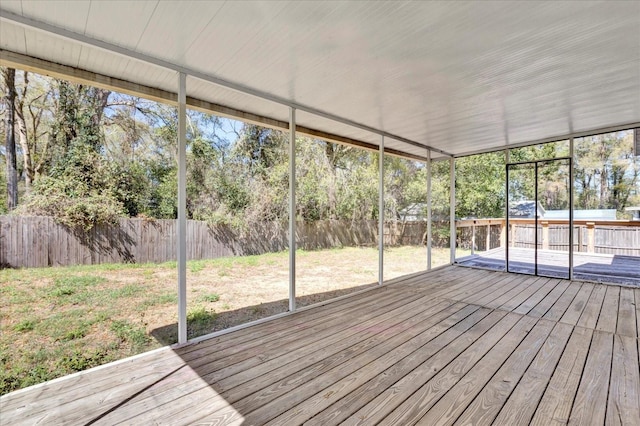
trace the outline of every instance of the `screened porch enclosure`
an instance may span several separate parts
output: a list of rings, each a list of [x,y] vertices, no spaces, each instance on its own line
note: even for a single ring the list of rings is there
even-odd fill
[[[591,136],[506,150],[504,156],[513,159],[505,164],[506,172],[494,174],[494,179],[504,185],[506,201],[501,200],[502,217],[456,220],[458,245],[472,249],[470,256],[458,255],[456,261],[461,264],[529,274],[637,286],[640,282],[637,263],[640,259],[640,222],[633,214],[640,190],[640,182],[637,178],[640,162],[637,156],[638,130],[630,129],[625,131],[597,134]],[[469,207],[462,198],[458,206],[457,217]],[[492,193],[497,198],[501,192],[494,189]]]
[[[626,201],[640,200],[640,2],[571,3],[304,2],[59,1],[3,0],[0,4],[0,65],[153,100],[176,108],[177,218],[175,222],[175,319],[178,343],[0,396],[0,421],[12,424],[426,424],[634,424],[640,416],[640,260],[637,220],[594,221],[575,217],[577,210],[590,210],[575,181],[589,181],[576,166],[591,150],[583,141],[596,135],[633,132],[633,151],[621,153],[631,167],[621,175],[635,180]],[[187,254],[190,243],[187,228],[187,161],[188,109],[282,131],[287,141],[280,177],[286,185],[286,219],[280,234],[286,260],[278,264],[279,313],[191,340],[187,331],[188,301]],[[307,207],[298,190],[304,172],[314,166],[297,141],[298,135],[313,140],[305,149],[361,149],[370,173],[362,176],[377,187],[370,195],[368,234],[377,236],[371,247],[377,254],[357,264],[368,280],[352,280],[352,294],[319,302],[305,289],[311,279],[301,262],[298,211]],[[556,179],[563,196],[551,206],[538,201],[546,187],[538,184],[550,158],[533,158],[534,183],[504,188],[502,214],[487,218],[457,217],[462,181],[456,174],[456,160],[479,154],[505,152],[501,169],[519,162],[508,157],[513,149],[560,141],[569,149]],[[411,274],[398,271],[389,250],[397,241],[411,247]],[[532,217],[511,217],[510,204],[533,201]],[[567,210],[568,218],[544,218],[537,213],[539,203],[543,210]],[[411,202],[395,207],[385,195],[393,192]],[[403,184],[407,176],[422,178],[418,189]],[[471,244],[461,243],[459,233],[468,231]],[[446,249],[444,257],[434,258],[435,247]],[[497,164],[479,164],[480,172]],[[525,167],[510,173],[533,172]]]

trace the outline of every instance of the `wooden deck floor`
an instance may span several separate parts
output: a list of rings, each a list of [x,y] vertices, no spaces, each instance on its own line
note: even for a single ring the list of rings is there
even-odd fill
[[[640,287],[640,257],[632,256],[574,252],[574,279],[589,281],[620,284]],[[548,250],[538,250],[538,274],[558,278],[568,278],[569,270],[568,271],[569,256],[568,252]],[[483,252],[457,259],[458,264],[498,270],[505,270],[505,248],[498,248],[489,251]],[[521,248],[510,248],[510,271],[528,274],[534,274],[535,253],[533,249]]]
[[[497,424],[619,424],[638,425],[640,414],[639,343],[640,289],[535,277],[455,266],[406,277],[374,290],[177,349],[165,349],[4,396],[0,400],[1,424],[172,424],[266,424],[279,425],[380,424],[384,425]]]

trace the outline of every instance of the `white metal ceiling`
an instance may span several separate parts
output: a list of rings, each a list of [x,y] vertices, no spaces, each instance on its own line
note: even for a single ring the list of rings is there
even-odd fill
[[[601,128],[640,122],[640,1],[613,2],[332,2],[266,1],[262,2],[144,1],[54,1],[0,0],[0,47],[7,50],[173,92],[177,85],[176,71],[136,59],[137,53],[242,86],[454,154],[475,152]],[[187,95],[285,121],[289,115],[286,107],[190,77]],[[304,112],[298,114],[299,125],[378,144],[379,135]],[[60,36],[66,30],[82,36],[82,40],[106,42],[133,52],[132,57]],[[394,148],[424,157],[425,149],[389,138]],[[55,26],[53,33],[16,22],[20,17]]]

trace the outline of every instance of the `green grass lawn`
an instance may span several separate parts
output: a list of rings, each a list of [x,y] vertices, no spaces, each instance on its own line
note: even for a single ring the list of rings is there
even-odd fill
[[[176,262],[161,264],[111,264],[54,268],[12,269],[0,270],[0,394],[89,368],[175,342],[177,338]],[[285,311],[288,305],[288,252],[251,256],[189,261],[187,267],[188,305],[188,332],[190,338]],[[355,289],[363,288],[377,280],[377,250],[373,248],[345,248],[310,252],[298,251],[297,256],[297,293],[299,306],[325,300]],[[385,250],[385,279],[425,269],[425,250],[421,247],[400,247]],[[434,265],[448,263],[448,249],[433,251]]]

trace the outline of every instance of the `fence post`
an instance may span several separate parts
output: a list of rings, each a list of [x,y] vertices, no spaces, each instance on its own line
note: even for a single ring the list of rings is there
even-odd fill
[[[506,246],[506,220],[503,220],[500,225],[500,246],[501,248]]]
[[[490,222],[487,226],[487,230],[485,247],[485,251],[489,251],[491,247],[491,226]]]
[[[582,251],[583,239],[582,234],[583,236],[583,228],[584,228],[581,224],[578,228],[578,234],[577,251],[580,252]]]
[[[472,256],[475,252],[475,233],[476,225],[475,227],[475,222],[474,220],[472,227],[472,231],[471,248],[471,254]]]
[[[542,249],[547,250],[549,249],[549,222],[547,221],[543,221],[541,222],[542,226]]]
[[[595,222],[588,222],[586,223],[587,231],[587,252],[592,253],[596,252],[595,251]]]

